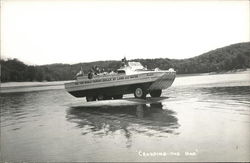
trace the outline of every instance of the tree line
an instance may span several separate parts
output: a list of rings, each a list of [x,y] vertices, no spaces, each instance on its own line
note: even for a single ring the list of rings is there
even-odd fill
[[[148,59],[134,59],[129,61],[136,61],[140,62],[149,69],[153,69],[157,67],[161,69],[165,69],[174,68],[177,72],[177,74],[202,73],[215,72],[227,71],[231,70],[238,69],[250,68],[250,41],[245,43],[241,43],[235,44],[225,47],[210,51],[201,55],[192,58],[184,59],[170,59],[166,58]],[[86,75],[93,65],[97,65],[103,70],[108,72],[117,70],[121,65],[121,61],[101,61],[85,63],[72,64],[54,64],[37,66],[31,65],[27,65],[17,59],[9,59],[0,61],[1,67],[1,82],[14,82],[31,81],[55,81],[72,80],[82,67],[82,69]]]

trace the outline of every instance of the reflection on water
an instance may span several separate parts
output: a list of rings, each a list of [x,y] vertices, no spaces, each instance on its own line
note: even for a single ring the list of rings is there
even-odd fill
[[[150,136],[159,136],[161,137],[166,136],[169,134],[179,134],[176,130],[179,126],[177,118],[174,111],[163,108],[162,103],[153,103],[149,105],[143,104],[128,106],[119,106],[106,108],[104,107],[97,107],[93,108],[79,107],[70,108],[67,112],[67,117],[66,115],[68,121],[76,123],[78,128],[83,128],[83,135],[90,133],[101,136],[105,135],[112,134],[117,131],[122,131],[125,137],[129,139],[132,135],[133,132],[138,133],[144,134]]]

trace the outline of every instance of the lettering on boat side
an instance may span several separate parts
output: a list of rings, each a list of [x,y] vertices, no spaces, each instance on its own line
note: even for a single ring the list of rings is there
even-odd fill
[[[90,80],[82,82],[75,82],[75,85],[82,84],[87,84],[91,83],[104,82],[109,81],[120,80],[129,79],[138,78],[138,75],[132,75],[130,76],[123,76],[110,78],[98,79]]]
[[[94,80],[92,81],[94,82],[101,82],[101,79],[96,79]]]
[[[138,78],[138,75],[133,75],[131,76],[129,77],[131,78]]]
[[[121,80],[124,79],[124,76],[120,77],[118,77],[117,80]]]
[[[102,81],[111,81],[113,79],[109,78],[104,78],[106,79],[102,79]]]
[[[86,84],[91,83],[93,82],[91,81],[85,81],[84,83]]]

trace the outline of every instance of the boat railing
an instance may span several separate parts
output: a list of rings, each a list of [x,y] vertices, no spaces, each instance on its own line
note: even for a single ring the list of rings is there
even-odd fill
[[[102,74],[97,74],[93,75],[93,77],[91,79],[101,78],[106,77],[111,77],[119,75],[126,75],[124,74],[114,73],[110,73],[104,74],[100,73]],[[85,76],[81,76],[77,77],[77,80],[90,80],[88,76],[89,75],[83,75]]]

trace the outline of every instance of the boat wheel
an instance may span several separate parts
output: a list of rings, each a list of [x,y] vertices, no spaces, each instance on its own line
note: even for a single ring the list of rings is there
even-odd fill
[[[154,90],[150,91],[151,98],[152,97],[160,97],[162,92],[162,90]]]
[[[97,98],[99,100],[104,100],[105,99],[103,95],[98,95]]]
[[[143,88],[139,87],[135,89],[134,94],[135,98],[140,98],[145,99],[146,97],[146,92]]]
[[[104,96],[104,100],[111,100],[112,98],[112,96]]]
[[[86,96],[86,101],[88,102],[97,100],[92,96]]]

